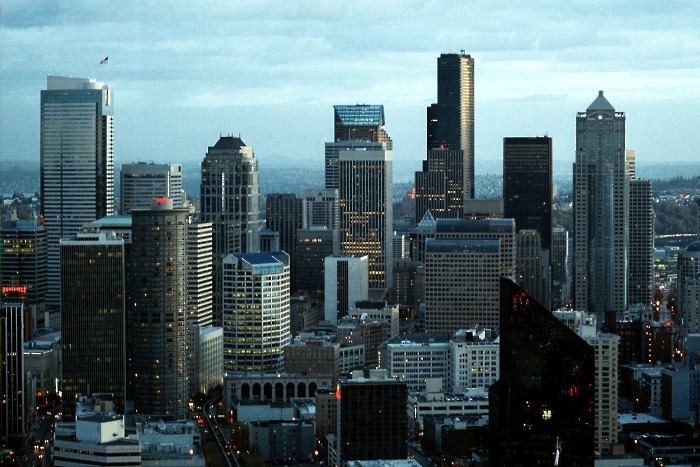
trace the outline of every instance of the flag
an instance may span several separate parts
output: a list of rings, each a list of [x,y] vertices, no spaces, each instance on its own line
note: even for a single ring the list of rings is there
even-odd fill
[[[100,64],[108,64],[108,57],[105,57],[104,59],[100,61]]]

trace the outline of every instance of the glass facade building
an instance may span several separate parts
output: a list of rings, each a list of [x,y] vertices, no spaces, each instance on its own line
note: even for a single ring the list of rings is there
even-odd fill
[[[576,159],[574,166],[574,309],[596,313],[598,324],[613,321],[622,318],[627,306],[628,201],[629,189],[628,165],[625,159],[625,113],[615,111],[601,91],[585,112],[579,112],[576,118]]]
[[[116,413],[124,413],[126,380],[125,303],[125,267],[124,240],[111,233],[107,234],[87,229],[70,239],[62,239],[60,243],[61,275],[61,304],[62,386],[63,416],[65,421],[75,421],[75,405],[80,396],[90,396],[94,393],[112,393]]]
[[[554,465],[555,452],[560,446],[559,459],[560,465],[589,466],[594,464],[595,353],[592,347],[509,279],[500,278],[500,378],[489,390],[490,466],[513,466]]]
[[[47,89],[41,91],[40,154],[40,173],[41,209],[47,233],[48,267],[47,305],[58,307],[60,299],[59,239],[77,234],[84,224],[114,213],[114,188],[113,109],[112,94],[108,85],[91,79],[47,76]]]

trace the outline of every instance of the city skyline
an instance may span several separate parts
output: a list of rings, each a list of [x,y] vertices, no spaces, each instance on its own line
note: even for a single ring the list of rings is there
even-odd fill
[[[572,118],[600,88],[629,116],[628,147],[637,149],[639,165],[675,161],[697,162],[694,149],[700,142],[691,125],[700,117],[699,64],[700,33],[694,26],[699,18],[690,1],[671,6],[625,4],[600,8],[581,1],[553,9],[548,1],[526,6],[446,3],[424,5],[407,2],[387,6],[368,19],[363,9],[348,5],[319,5],[301,2],[276,7],[218,4],[205,9],[179,5],[167,8],[130,3],[118,7],[86,4],[29,6],[11,1],[3,3],[0,36],[6,50],[0,60],[4,77],[0,93],[0,158],[38,160],[38,89],[42,89],[46,74],[95,77],[116,91],[115,163],[145,160],[186,163],[200,159],[215,134],[238,134],[255,149],[263,167],[290,161],[323,164],[323,143],[333,139],[332,105],[368,103],[385,105],[387,129],[394,139],[397,172],[412,174],[424,159],[426,107],[436,101],[436,56],[463,50],[475,59],[475,169],[478,174],[499,158],[502,136],[552,136],[555,167],[572,163],[575,153]],[[657,115],[676,114],[672,122]],[[658,138],[672,132],[683,137]]]

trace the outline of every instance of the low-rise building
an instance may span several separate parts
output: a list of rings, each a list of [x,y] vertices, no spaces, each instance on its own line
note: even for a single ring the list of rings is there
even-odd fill
[[[57,424],[54,440],[53,451],[53,465],[59,467],[79,465],[128,466],[142,466],[141,447],[138,439],[126,438],[124,420],[123,416],[100,414],[78,417],[75,423],[67,423]]]

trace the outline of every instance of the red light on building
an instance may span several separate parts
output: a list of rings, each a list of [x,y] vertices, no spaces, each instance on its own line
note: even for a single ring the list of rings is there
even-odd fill
[[[27,292],[27,286],[2,286],[2,293],[4,294],[9,293],[26,294]]]
[[[341,394],[340,387],[338,384],[336,389],[335,396],[338,401],[342,400],[341,399]]]
[[[158,197],[154,199],[157,204],[165,204],[168,202],[168,198]]]

